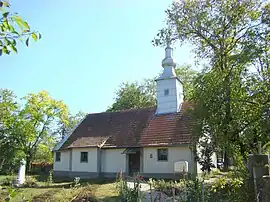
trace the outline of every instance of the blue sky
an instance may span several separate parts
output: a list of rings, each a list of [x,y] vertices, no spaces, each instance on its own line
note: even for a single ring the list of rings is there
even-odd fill
[[[36,43],[32,42],[28,48],[20,43],[18,49],[19,53],[0,57],[1,70],[0,77],[0,88],[7,88],[14,91],[19,98],[29,93],[36,93],[42,90],[47,90],[53,98],[64,101],[73,114],[80,110],[90,113],[105,111],[108,106],[112,104],[115,92],[122,81],[129,81],[140,80],[144,78],[151,78],[159,74],[162,69],[161,62],[164,56],[163,48],[155,47],[150,43],[158,30],[164,26],[165,10],[170,4],[171,0],[139,0],[135,1],[125,0],[54,0],[39,1],[33,0],[12,0],[12,9],[20,14],[30,25],[33,30],[38,30],[42,35],[42,39]],[[179,64],[193,64],[193,57],[189,46],[177,47],[175,57]]]

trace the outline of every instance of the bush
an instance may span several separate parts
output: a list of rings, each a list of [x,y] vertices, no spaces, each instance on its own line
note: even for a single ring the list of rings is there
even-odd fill
[[[179,181],[169,181],[167,182],[163,180],[158,180],[156,181],[152,179],[150,179],[149,184],[151,184],[155,190],[162,192],[171,197],[174,195],[178,200],[183,201],[199,201],[197,200],[201,197],[202,187],[202,182],[197,179],[198,178],[191,180],[182,179]]]
[[[12,186],[13,182],[17,179],[14,177],[8,176],[10,177],[5,177],[0,184],[3,186]]]
[[[136,202],[141,199],[142,199],[143,196],[140,194],[142,194],[140,191],[140,181],[144,181],[145,180],[141,177],[143,176],[136,176],[136,178],[134,180],[134,188],[132,188],[128,187],[127,181],[125,181],[121,174],[120,172],[120,174],[117,178],[117,183],[116,187],[118,191],[120,196],[120,200],[123,202]]]
[[[211,182],[203,182],[197,178],[192,180],[188,180],[172,181],[167,182],[163,180],[157,180],[157,181],[150,179],[149,184],[151,184],[155,190],[162,192],[166,194],[170,197],[174,196],[176,200],[183,201],[202,201],[203,197],[205,202],[219,201],[220,202],[224,201],[237,202],[247,202],[253,198],[249,195],[253,193],[248,187],[248,181],[244,181],[240,178],[223,176]]]
[[[33,187],[37,186],[37,181],[35,177],[31,176],[26,176],[26,177],[25,181],[23,185],[25,186],[23,187]]]
[[[208,196],[207,196],[209,201],[221,201],[242,202],[246,202],[251,200],[250,194],[252,194],[252,190],[249,190],[248,183],[249,182],[240,178],[232,178],[225,176],[223,176],[214,181],[208,188],[207,193],[208,191]]]

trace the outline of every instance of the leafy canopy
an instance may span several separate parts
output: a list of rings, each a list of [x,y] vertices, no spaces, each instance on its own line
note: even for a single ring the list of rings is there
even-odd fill
[[[31,29],[28,23],[24,20],[16,13],[11,13],[9,7],[10,9],[10,5],[8,1],[6,1],[0,0],[0,56],[3,54],[10,54],[11,51],[17,53],[17,42],[18,40],[23,41],[25,41],[25,43],[28,47],[30,38],[31,38],[35,41],[41,39],[41,34],[37,32],[31,30]]]
[[[270,116],[269,107],[269,93],[270,95],[269,78],[270,73],[269,68],[269,13],[270,5],[268,1],[252,0],[181,0],[174,1],[166,12],[167,16],[166,20],[167,24],[164,28],[159,31],[156,37],[153,41],[153,45],[164,45],[169,40],[173,42],[179,40],[181,44],[190,42],[193,46],[197,59],[206,59],[208,62],[207,68],[196,80],[192,97],[195,104],[195,109],[194,114],[197,121],[197,129],[195,133],[198,137],[198,140],[210,131],[213,142],[218,149],[224,151],[225,160],[227,155],[232,156],[239,151],[244,159],[249,152],[254,152],[258,141],[267,142],[269,138],[269,120]]]

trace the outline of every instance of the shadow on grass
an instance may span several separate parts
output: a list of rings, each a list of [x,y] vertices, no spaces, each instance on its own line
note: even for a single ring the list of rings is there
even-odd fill
[[[103,184],[107,184],[112,183],[116,181],[116,179],[112,178],[100,178],[96,179],[82,179],[78,182],[83,185],[90,184],[96,184],[100,185]],[[54,183],[59,183],[70,182],[74,183],[74,179],[70,178],[55,178],[53,179]]]
[[[37,181],[44,182],[48,180],[49,174],[43,174],[39,175],[31,175],[37,179]]]
[[[107,197],[100,199],[97,200],[100,202],[120,202],[121,201],[119,197],[120,196],[113,196],[111,197]]]

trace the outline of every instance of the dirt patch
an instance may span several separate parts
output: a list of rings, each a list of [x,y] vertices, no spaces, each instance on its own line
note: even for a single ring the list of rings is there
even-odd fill
[[[48,202],[48,200],[53,198],[53,196],[59,191],[55,190],[50,190],[52,191],[48,191],[39,195],[33,197],[32,202],[43,202],[47,200]]]
[[[81,188],[77,194],[76,195],[71,202],[96,202],[98,201],[94,195],[93,191],[93,187],[90,186],[92,185],[88,185],[88,186]]]

